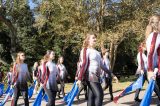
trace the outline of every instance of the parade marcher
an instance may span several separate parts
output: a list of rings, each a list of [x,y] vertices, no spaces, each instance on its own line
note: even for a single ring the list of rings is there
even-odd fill
[[[145,44],[146,43],[142,42],[139,47],[138,50],[139,51],[137,55],[138,69],[137,67],[136,75],[138,75],[138,77],[142,75],[143,75],[143,86],[146,79],[148,83],[147,74],[147,57],[144,52],[145,52]],[[134,100],[138,102],[141,102],[141,99],[139,99],[139,94],[141,90],[142,89],[137,89],[136,91]]]
[[[58,94],[59,99],[60,97],[60,96],[61,91],[64,98],[65,95],[65,90],[64,92],[65,82],[68,75],[68,73],[66,69],[66,68],[63,63],[64,59],[61,55],[58,60],[58,64],[57,65],[59,72],[61,83],[60,84],[60,88]]]
[[[80,60],[82,61],[82,65],[80,69],[80,71],[78,77],[78,81],[75,83],[80,87],[81,87],[83,78],[87,81],[88,89],[88,97],[87,106],[102,106],[103,100],[103,96],[104,96],[102,87],[100,81],[100,75],[101,69],[102,69],[110,75],[111,75],[111,73],[103,63],[102,60],[100,53],[95,49],[96,39],[96,35],[93,33],[88,33],[85,40],[84,39],[83,45],[80,56]]]
[[[10,85],[11,85],[12,79],[13,67],[13,63],[12,65],[11,63],[9,72],[7,72],[7,76],[4,78],[4,82],[7,78],[7,84]]]
[[[146,41],[147,53],[147,61],[148,73],[147,71],[148,80],[152,79],[151,78],[155,79],[156,77],[156,72],[153,71],[157,68],[158,68],[158,65],[157,60],[158,62],[157,56],[158,58],[157,53],[157,51],[160,44],[160,36],[158,32],[159,18],[159,16],[154,16],[151,21],[151,24],[153,31],[148,37]],[[159,100],[160,100],[160,94],[159,89],[157,83],[155,83],[155,87],[154,90],[156,94],[157,95]]]
[[[35,87],[34,90],[34,94],[37,94],[38,86],[39,85],[38,78],[38,62],[35,62],[32,69],[33,76],[33,80],[36,81]]]
[[[25,57],[25,56],[24,52],[19,52],[17,55],[15,65],[14,63],[13,70],[12,84],[11,88],[15,87],[14,88],[14,98],[12,102],[11,106],[17,106],[17,102],[21,93],[22,93],[22,94],[24,98],[25,106],[29,106],[28,93],[28,86],[27,82],[28,80],[32,83],[31,77],[29,71],[28,72],[28,68],[27,64],[24,63]]]
[[[113,94],[112,90],[113,92],[112,87],[112,77],[107,74],[107,73],[102,70],[102,75],[104,78],[104,85],[103,90],[106,90],[109,86],[110,100],[113,101]],[[102,53],[103,57],[103,63],[108,69],[109,71],[110,69],[110,64],[109,57],[109,53],[107,49],[103,49]]]
[[[53,62],[51,62],[55,59],[55,55],[54,51],[50,50],[48,50],[44,58],[47,62],[44,68],[45,69],[42,76],[43,78],[41,79],[44,79],[43,87],[45,88],[45,91],[48,97],[48,104],[47,102],[46,106],[55,106],[56,92],[57,94],[58,88],[57,83],[56,78],[57,80],[57,75],[59,76],[58,70],[56,64]]]

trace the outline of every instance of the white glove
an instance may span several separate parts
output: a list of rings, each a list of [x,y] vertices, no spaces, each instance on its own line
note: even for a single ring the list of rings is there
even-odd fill
[[[142,70],[140,72],[142,76],[144,73],[144,71]]]
[[[156,77],[158,70],[158,68],[155,68],[154,70],[154,74]]]
[[[153,71],[149,71],[147,74],[148,76],[148,80],[151,80],[151,77],[154,81],[155,80],[155,76]]]
[[[79,79],[76,83],[76,84],[80,89],[82,87],[82,83]]]

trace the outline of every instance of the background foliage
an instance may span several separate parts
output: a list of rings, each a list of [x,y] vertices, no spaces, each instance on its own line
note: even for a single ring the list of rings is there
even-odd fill
[[[39,61],[48,49],[52,49],[56,52],[56,56],[62,55],[66,58],[64,63],[71,76],[73,80],[76,69],[76,64],[78,60],[83,40],[86,32],[91,30],[97,32],[98,38],[97,49],[100,50],[104,47],[109,49],[110,51],[111,68],[114,73],[121,74],[134,74],[136,67],[136,62],[137,48],[140,42],[144,40],[144,35],[145,29],[148,23],[149,16],[153,14],[159,14],[159,10],[160,0],[27,0],[15,0],[17,1],[9,0],[2,0],[0,10],[0,62],[7,65],[11,63],[15,59],[15,55],[17,51],[24,51],[28,57],[26,61],[31,67],[35,61]]]

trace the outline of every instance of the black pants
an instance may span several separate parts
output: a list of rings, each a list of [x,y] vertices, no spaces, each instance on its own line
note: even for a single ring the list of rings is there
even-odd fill
[[[111,99],[113,99],[113,95],[112,84],[112,78],[104,77],[104,82],[105,80],[103,90],[106,90],[109,86],[109,91]]]
[[[102,106],[103,100],[103,96],[104,96],[102,87],[100,83],[94,82],[88,82],[90,81],[87,82],[88,88],[88,97],[87,106]]]
[[[160,99],[160,93],[159,88],[157,84],[157,80],[155,83],[154,91],[158,97],[159,101]],[[141,90],[142,89],[137,89],[135,94],[135,98],[133,99],[138,99],[139,98],[139,94]],[[149,83],[148,79],[147,78],[147,73],[144,73],[143,76],[143,83],[142,87],[144,84],[145,80]],[[140,74],[140,76],[141,76],[141,75]]]
[[[53,91],[49,89],[45,89],[45,91],[48,97],[48,104],[47,102],[46,106],[55,106],[55,102],[56,96],[57,91]]]
[[[13,105],[11,106],[17,106],[17,104],[19,97],[21,94],[22,93],[24,99],[25,105],[25,106],[29,106],[28,93],[28,87],[23,87],[25,88],[21,89],[21,85],[16,85],[14,89],[14,96]]]
[[[156,77],[156,81],[159,89],[160,89],[160,77],[158,77],[160,76]]]
[[[64,98],[65,94],[64,89],[65,85],[65,81],[63,80],[61,80],[60,85],[60,90],[59,88],[58,96],[60,96],[61,91]]]
[[[87,92],[87,86],[86,82],[83,81],[82,83],[83,85],[79,90],[78,95],[77,93],[77,97],[79,100],[79,96],[82,90],[84,90],[85,97],[86,101],[88,99]]]

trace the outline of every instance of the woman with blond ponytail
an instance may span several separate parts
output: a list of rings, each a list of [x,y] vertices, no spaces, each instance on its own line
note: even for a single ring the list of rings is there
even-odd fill
[[[14,62],[13,72],[12,87],[14,87],[14,98],[13,98],[11,106],[17,106],[17,102],[21,93],[22,92],[24,98],[25,106],[29,106],[28,95],[28,87],[27,82],[29,79],[32,84],[32,82],[31,77],[29,71],[28,72],[28,68],[27,64],[24,63],[25,57],[25,56],[24,52],[19,52],[17,55],[16,60],[15,64]]]

